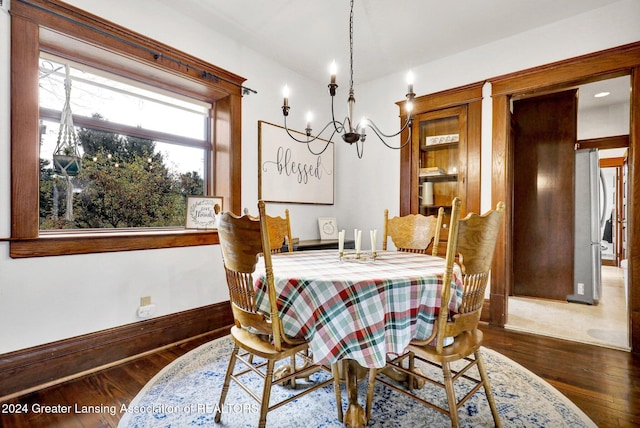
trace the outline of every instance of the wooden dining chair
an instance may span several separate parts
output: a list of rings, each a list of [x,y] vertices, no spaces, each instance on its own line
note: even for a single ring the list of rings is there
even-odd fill
[[[501,424],[480,349],[483,336],[478,327],[494,252],[505,208],[503,201],[498,203],[496,209],[482,215],[470,214],[459,220],[461,203],[460,198],[454,198],[449,233],[446,256],[446,263],[441,294],[441,304],[431,337],[421,341],[412,341],[404,354],[390,361],[386,367],[408,374],[407,386],[410,392],[416,384],[415,380],[420,379],[443,388],[446,392],[448,404],[447,409],[411,394],[414,399],[449,416],[453,427],[459,427],[458,409],[483,386],[495,424],[499,428]],[[449,307],[453,270],[455,259],[459,263],[462,274],[463,292],[461,305],[456,313],[449,313]],[[443,382],[426,377],[416,369],[415,360],[442,367]],[[461,377],[468,381],[472,381],[474,385],[461,399],[457,401],[453,383]],[[407,391],[384,379],[384,374],[375,379],[391,388],[407,393]],[[453,362],[463,362],[465,367],[451,367]],[[477,367],[479,378],[469,371],[473,366]],[[409,359],[408,369],[404,367],[403,361]],[[445,347],[445,339],[454,341]]]
[[[426,216],[419,214],[412,214],[390,218],[387,208],[384,212],[384,227],[383,234],[382,249],[386,251],[388,238],[390,238],[398,251],[417,253],[429,254],[428,248],[431,244],[431,254],[435,256],[438,254],[438,246],[444,213],[442,206],[438,211],[438,216]]]
[[[288,247],[288,252],[293,252],[293,246],[291,228],[289,210],[285,209],[285,217],[275,216],[271,216],[266,213],[267,224],[271,246],[271,252],[272,254],[281,252],[285,239]]]
[[[220,422],[222,409],[232,380],[237,383],[254,399],[260,404],[259,428],[265,426],[268,412],[292,401],[301,396],[334,382],[333,377],[300,390],[294,395],[277,403],[270,404],[271,389],[274,384],[290,384],[295,391],[295,378],[306,378],[311,374],[322,369],[332,374],[332,368],[315,365],[308,358],[308,343],[302,338],[290,338],[284,332],[278,310],[278,304],[275,291],[271,252],[263,250],[270,247],[270,236],[264,202],[259,200],[258,206],[259,214],[258,218],[247,215],[240,217],[228,212],[221,215],[218,230],[234,322],[229,333],[234,343],[219,402],[214,415],[215,423]],[[270,311],[267,315],[257,310],[253,276],[260,254],[264,259],[265,271]],[[258,394],[252,391],[248,385],[243,383],[242,375],[254,373],[260,376],[264,381],[262,393]],[[284,360],[290,365],[281,378],[274,378],[275,363]],[[296,360],[304,360],[302,365],[296,364]],[[241,363],[237,370],[236,363]]]
[[[285,208],[284,217],[266,215],[271,247],[271,253],[273,254],[280,253],[286,240],[288,252],[293,252],[292,234],[291,229],[289,210]],[[250,216],[249,211],[246,207],[244,210],[244,214]],[[259,217],[251,217],[256,219]]]

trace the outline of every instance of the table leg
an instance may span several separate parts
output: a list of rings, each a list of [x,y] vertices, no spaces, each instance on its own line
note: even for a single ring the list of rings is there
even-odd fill
[[[348,398],[348,406],[344,418],[344,426],[350,428],[364,428],[367,422],[365,411],[358,402],[358,393],[357,389],[358,383],[358,372],[359,364],[354,360],[348,359],[343,363],[346,367],[346,386]]]

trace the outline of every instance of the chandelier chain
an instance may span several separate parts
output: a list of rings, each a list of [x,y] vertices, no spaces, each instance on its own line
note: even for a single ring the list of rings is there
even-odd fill
[[[349,35],[350,39],[350,89],[352,89],[354,84],[353,77],[353,23],[354,13],[353,15],[354,0],[351,0],[350,17],[350,31]]]

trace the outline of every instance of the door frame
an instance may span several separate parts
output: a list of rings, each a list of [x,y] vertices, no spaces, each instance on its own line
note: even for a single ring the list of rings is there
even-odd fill
[[[612,226],[615,231],[615,239],[614,252],[615,260],[614,266],[619,267],[621,260],[625,258],[623,247],[623,227],[622,225],[626,217],[623,200],[623,195],[625,184],[623,169],[626,162],[626,157],[618,157],[614,158],[606,158],[600,160],[600,168],[615,168],[616,172],[615,181],[616,194],[614,203],[615,209],[615,217]]]
[[[492,276],[490,296],[490,323],[505,326],[507,319],[508,292],[513,284],[512,252],[513,226],[512,210],[513,200],[513,142],[511,136],[511,121],[510,104],[513,97],[553,90],[566,89],[604,79],[629,75],[631,84],[628,172],[628,230],[634,230],[635,218],[640,219],[640,150],[633,150],[638,147],[640,135],[640,42],[618,47],[530,69],[488,79],[492,86],[493,111],[492,178],[492,205],[504,200],[507,208],[492,266]],[[640,234],[630,234],[628,242],[629,326],[632,353],[640,353],[640,290],[634,289],[640,286]]]
[[[622,191],[624,187],[623,168],[627,161],[628,151],[626,157],[600,159],[600,168],[616,168],[616,200],[614,203],[616,210],[615,228],[616,230],[616,244],[614,250],[616,259],[613,265],[619,267],[621,261],[624,257],[622,249],[622,223],[626,217],[626,213],[623,209],[623,198]],[[578,140],[577,143],[579,149],[593,148],[601,150],[608,149],[629,148],[629,135],[618,135],[614,136]],[[603,265],[608,264],[603,261]]]

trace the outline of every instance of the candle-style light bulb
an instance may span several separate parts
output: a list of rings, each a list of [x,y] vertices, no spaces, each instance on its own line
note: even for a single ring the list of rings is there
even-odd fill
[[[288,106],[289,89],[287,85],[285,85],[282,92],[284,100],[283,103],[284,106]]]
[[[336,82],[337,66],[335,60],[330,64],[330,72],[331,80],[331,84],[335,84]]]
[[[311,129],[312,113],[308,111],[306,116],[307,122],[306,129],[305,129],[307,137],[309,137],[311,136],[312,128]]]
[[[412,71],[409,71],[407,74],[406,80],[408,85],[408,94],[412,94],[413,93],[414,75]]]
[[[366,125],[367,127],[369,123],[368,120],[364,116],[360,121],[357,128],[360,134],[361,141],[365,141],[366,135]]]

